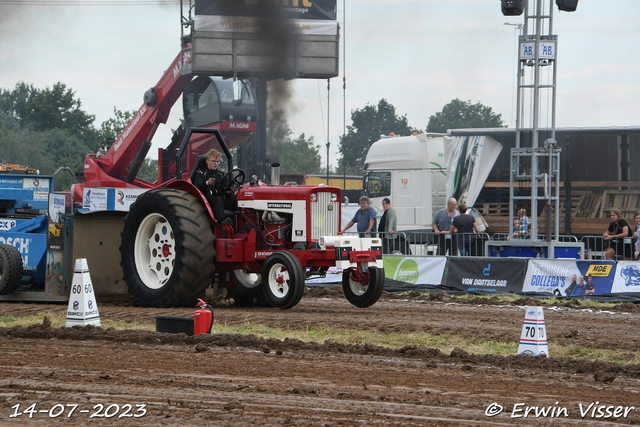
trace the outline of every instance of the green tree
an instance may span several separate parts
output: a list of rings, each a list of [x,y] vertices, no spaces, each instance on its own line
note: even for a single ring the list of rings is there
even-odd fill
[[[122,132],[126,126],[137,112],[136,110],[130,111],[123,111],[119,110],[114,107],[114,117],[107,120],[102,123],[99,133],[101,140],[113,139],[115,140]]]
[[[292,174],[317,174],[321,172],[321,158],[319,152],[320,146],[314,143],[314,137],[306,138],[304,133],[300,134],[297,138],[292,138],[292,132],[289,130],[287,137],[284,143],[283,155],[281,161],[281,173]]]
[[[342,157],[338,162],[337,170],[342,173],[344,164],[346,165],[346,174],[362,175],[364,163],[369,147],[383,135],[387,135],[393,132],[397,135],[409,135],[418,130],[409,126],[406,114],[402,116],[397,116],[395,107],[389,103],[383,98],[378,102],[377,106],[368,104],[363,108],[352,111],[351,115],[352,125],[347,126],[348,132],[340,141],[340,150]]]
[[[52,88],[38,89],[23,82],[17,84],[12,91],[3,89],[0,95],[0,113],[5,115],[15,120],[22,130],[29,129],[36,132],[57,129],[62,129],[87,141],[96,142],[97,134],[92,125],[96,117],[88,114],[81,109],[81,101],[75,98],[75,92],[68,88],[62,83],[58,82]]]
[[[505,127],[501,118],[501,114],[495,114],[491,107],[487,107],[479,103],[471,104],[471,101],[464,102],[456,98],[443,107],[442,111],[430,116],[426,130],[428,132],[445,133],[450,129],[482,128]]]

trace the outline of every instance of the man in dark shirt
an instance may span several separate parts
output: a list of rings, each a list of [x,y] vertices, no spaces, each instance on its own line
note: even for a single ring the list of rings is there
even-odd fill
[[[585,295],[593,295],[595,292],[595,288],[592,282],[592,277],[593,276],[589,275],[587,277],[587,283],[585,287]]]
[[[224,193],[222,187],[223,173],[217,170],[220,163],[221,153],[214,149],[206,153],[206,159],[207,167],[197,169],[193,183],[205,196],[208,200],[217,222],[221,225],[224,220]]]

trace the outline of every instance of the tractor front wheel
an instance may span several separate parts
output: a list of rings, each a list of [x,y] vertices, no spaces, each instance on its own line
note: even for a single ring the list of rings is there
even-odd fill
[[[305,272],[298,258],[288,252],[280,251],[272,254],[265,262],[262,273],[263,288],[265,296],[272,306],[282,309],[288,309],[296,305],[300,300],[304,292]]]
[[[384,288],[385,277],[384,268],[369,267],[367,270],[352,268],[343,271],[342,283],[344,295],[350,303],[357,307],[363,308],[368,307],[376,303],[380,297]]]

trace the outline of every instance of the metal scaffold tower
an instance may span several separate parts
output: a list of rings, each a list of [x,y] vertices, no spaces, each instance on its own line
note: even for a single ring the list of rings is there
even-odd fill
[[[524,25],[519,40],[517,84],[516,145],[511,151],[510,196],[510,224],[514,219],[514,204],[530,201],[531,230],[530,235],[532,240],[539,240],[538,231],[538,222],[539,206],[546,202],[546,241],[559,241],[560,183],[560,149],[555,138],[555,127],[557,36],[552,34],[553,28],[553,0],[528,0],[525,7]],[[524,134],[529,134],[527,147],[523,147]],[[541,142],[543,134],[549,137]]]

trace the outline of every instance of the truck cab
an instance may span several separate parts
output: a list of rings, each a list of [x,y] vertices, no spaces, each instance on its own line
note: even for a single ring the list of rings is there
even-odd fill
[[[382,198],[388,197],[397,215],[398,231],[409,231],[430,230],[433,216],[446,205],[446,182],[447,182],[443,134],[427,133],[399,136],[392,135],[383,137],[371,146],[365,159],[363,185],[365,194],[371,198],[371,204],[381,217]]]

